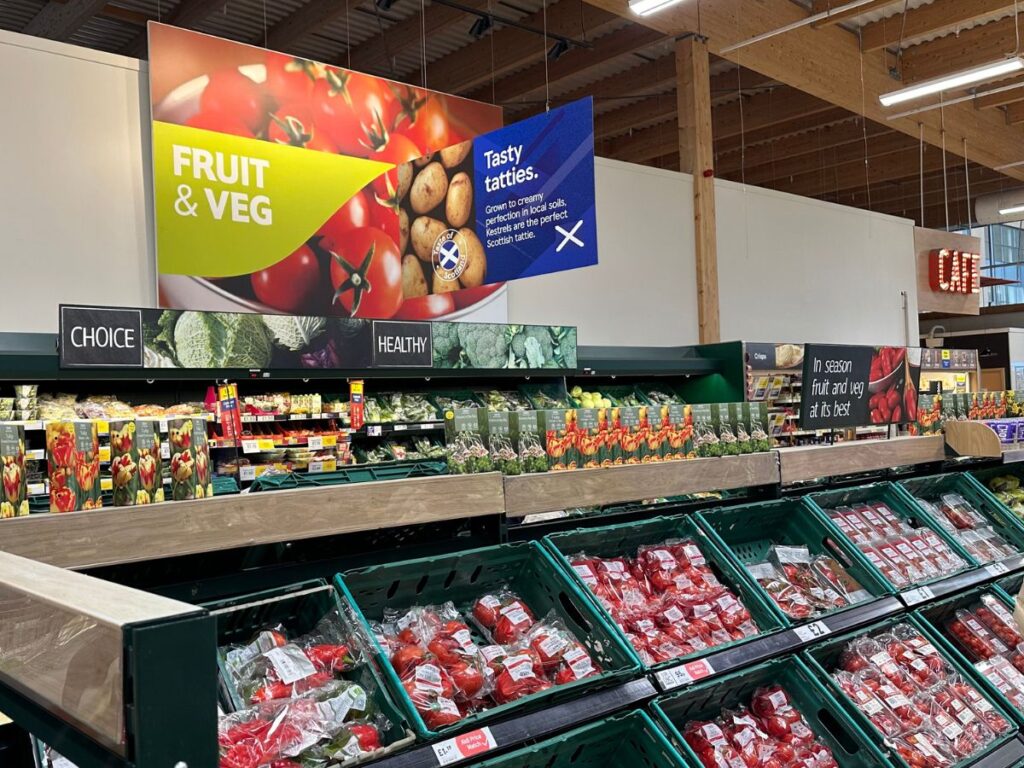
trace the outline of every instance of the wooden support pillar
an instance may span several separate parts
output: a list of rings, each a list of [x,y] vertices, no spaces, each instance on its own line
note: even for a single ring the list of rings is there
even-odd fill
[[[713,153],[712,116],[708,49],[705,39],[689,36],[676,42],[676,61],[680,170],[693,176],[696,270],[700,343],[719,342],[720,334]]]

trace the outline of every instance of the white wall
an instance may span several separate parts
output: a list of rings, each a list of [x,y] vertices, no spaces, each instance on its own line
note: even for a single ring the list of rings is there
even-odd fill
[[[599,262],[596,266],[512,282],[509,286],[509,322],[578,325],[580,344],[666,346],[695,343],[698,337],[691,177],[686,175],[600,158],[596,162]]]
[[[6,105],[0,131],[3,162],[0,172],[0,239],[5,289],[0,302],[0,331],[57,331],[57,303],[83,303],[148,306],[156,303],[148,132],[148,81],[137,60],[0,31],[0,104]]]
[[[0,121],[4,163],[0,178],[0,246],[6,290],[0,304],[0,331],[56,331],[58,302],[150,306],[156,301],[145,65],[137,61],[0,30],[0,72],[0,103],[8,105],[8,119]],[[722,337],[726,339],[905,344],[900,289],[910,291],[910,339],[917,337],[912,223],[907,221],[722,181],[716,182]],[[507,311],[512,322],[578,324],[583,344],[681,345],[698,342],[693,237],[692,180],[686,175],[598,158],[596,170],[600,264],[594,267],[510,283]]]
[[[718,253],[722,338],[755,341],[790,341],[868,344],[917,345],[918,335],[913,221],[721,180],[716,182]],[[902,290],[908,295],[909,336],[905,329]]]

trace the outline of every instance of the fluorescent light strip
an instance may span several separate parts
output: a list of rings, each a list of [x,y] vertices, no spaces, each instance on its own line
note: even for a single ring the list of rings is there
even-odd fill
[[[683,0],[630,0],[629,7],[632,12],[640,16],[647,16],[682,1]]]
[[[881,104],[886,107],[944,91],[957,89],[975,83],[993,79],[1024,69],[1024,60],[1019,56],[1002,60],[930,80],[896,91],[878,96]]]
[[[999,210],[999,215],[1004,216],[1019,213],[1024,213],[1024,205],[1018,205],[1016,206]]]

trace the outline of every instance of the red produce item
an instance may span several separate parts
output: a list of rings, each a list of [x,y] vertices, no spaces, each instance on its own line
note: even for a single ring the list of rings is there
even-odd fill
[[[981,596],[981,605],[975,608],[975,615],[1010,648],[1015,648],[1024,641],[1024,638],[1017,629],[1015,621],[1008,608],[998,598],[993,595],[986,593]]]
[[[532,650],[523,650],[505,658],[501,664],[502,668],[495,681],[494,698],[500,705],[548,689],[552,684],[543,678],[542,665],[540,660]]]
[[[890,737],[898,735],[905,730],[905,726],[900,720],[874,693],[859,677],[844,670],[833,672],[833,677],[841,689],[883,735]]]

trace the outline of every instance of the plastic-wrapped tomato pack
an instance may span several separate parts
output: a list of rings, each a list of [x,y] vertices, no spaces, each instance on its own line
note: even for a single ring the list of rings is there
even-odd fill
[[[945,543],[936,532],[926,527],[913,528],[882,502],[869,502],[825,510],[826,514],[837,526],[883,574],[893,585],[900,589],[955,573],[969,565]]]
[[[996,532],[986,519],[959,493],[945,493],[934,503],[918,498],[919,504],[935,518],[943,528],[965,548],[972,557],[980,563],[988,563],[1007,558],[1017,553],[1017,548]]]
[[[570,558],[571,565],[585,584],[606,609],[646,664],[653,664],[685,656],[758,634],[759,630],[749,612],[735,593],[718,580],[701,550],[693,540],[686,539],[639,547],[635,557],[600,558],[581,554]]]
[[[876,635],[854,638],[843,650],[833,677],[839,688],[867,718],[877,730],[911,768],[941,768],[959,763],[986,748],[995,737],[1009,731],[1010,725],[975,688],[960,675],[913,625],[904,623]]]
[[[587,650],[553,612],[539,620],[524,600],[506,588],[479,597],[468,610],[466,619],[451,602],[438,606],[416,606],[401,614],[389,614],[374,630],[404,688],[428,728],[435,730],[455,723],[470,714],[597,674],[601,670]]]
[[[956,645],[985,677],[993,683],[1015,707],[1024,708],[1024,638],[1018,630],[1010,609],[995,595],[984,592],[976,603],[967,608],[956,610],[951,618],[946,621],[945,630]]]
[[[233,698],[242,708],[221,718],[219,726],[220,768],[289,768],[301,766],[311,768],[341,762],[381,748],[380,732],[389,726],[386,717],[376,709],[367,691],[353,679],[359,665],[367,663],[360,639],[347,636],[336,609],[327,614],[309,634],[291,637],[281,625],[261,630],[245,646],[230,646],[220,649],[227,683]]]
[[[687,722],[683,730],[684,738],[706,768],[784,768],[800,766],[815,768],[839,768],[830,749],[819,741],[803,716],[792,703],[786,691],[779,684],[756,689],[749,705],[733,710],[724,710],[716,720]]]
[[[749,566],[748,570],[780,608],[790,617],[799,620],[847,606],[871,597],[835,558],[824,555],[812,556],[807,547],[775,545],[771,547],[766,561]]]

